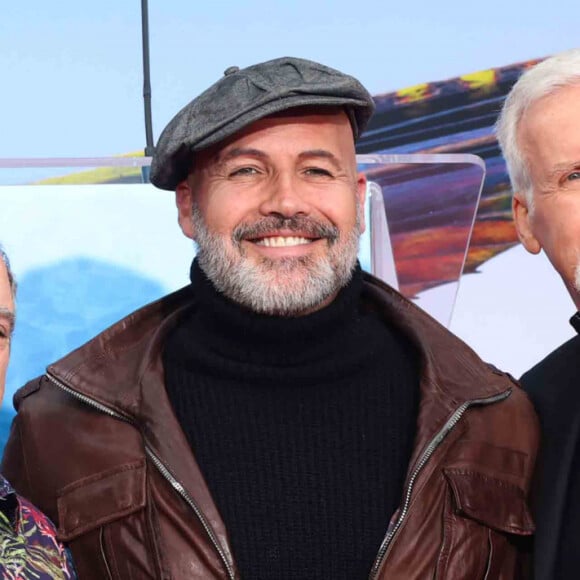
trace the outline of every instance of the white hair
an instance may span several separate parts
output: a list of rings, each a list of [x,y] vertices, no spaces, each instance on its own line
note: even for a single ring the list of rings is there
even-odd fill
[[[517,137],[518,126],[526,110],[537,101],[553,93],[562,88],[580,84],[580,49],[572,49],[547,58],[524,73],[514,85],[506,98],[495,128],[498,141],[507,165],[509,175],[513,190],[521,192],[527,197],[531,209],[533,205],[533,186],[527,162],[521,150]]]

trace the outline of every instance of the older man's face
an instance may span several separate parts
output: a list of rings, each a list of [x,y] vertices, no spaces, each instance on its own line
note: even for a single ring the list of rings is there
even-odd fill
[[[6,267],[2,259],[0,259],[0,403],[4,394],[6,374],[8,364],[10,349],[10,339],[14,321],[14,305],[7,273]]]
[[[522,192],[516,193],[514,199],[514,213],[520,238],[529,252],[538,253],[542,248],[563,279],[576,305],[580,310],[580,89],[580,85],[563,88],[538,101],[527,110],[519,125],[518,137],[520,146],[523,150],[532,177],[534,208],[530,208]]]
[[[196,157],[194,173],[176,189],[181,227],[186,235],[197,241],[199,263],[217,288],[232,299],[262,313],[296,315],[318,309],[332,300],[340,288],[349,280],[356,258],[359,237],[364,228],[362,211],[366,184],[364,176],[357,173],[352,131],[347,117],[341,110],[331,114],[306,114],[302,116],[277,116],[260,120],[219,147],[203,152]]]

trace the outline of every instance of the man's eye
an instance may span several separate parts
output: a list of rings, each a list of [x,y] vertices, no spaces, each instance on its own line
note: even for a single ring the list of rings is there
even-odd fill
[[[566,179],[569,181],[572,181],[580,179],[580,170],[576,171],[575,171],[569,174]]]
[[[328,170],[323,168],[317,167],[312,167],[305,170],[306,175],[319,176],[331,177],[332,173]]]
[[[230,175],[231,177],[240,176],[249,176],[254,175],[258,173],[257,169],[253,167],[241,167],[231,171]]]

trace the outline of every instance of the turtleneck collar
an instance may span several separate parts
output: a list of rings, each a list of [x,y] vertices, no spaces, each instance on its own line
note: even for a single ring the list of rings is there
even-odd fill
[[[336,297],[328,306],[307,315],[294,317],[268,315],[256,313],[234,302],[219,292],[194,260],[190,275],[196,304],[195,319],[206,347],[219,354],[242,361],[263,364],[304,364],[334,352],[337,341],[344,340],[345,335],[350,335],[358,318],[358,306],[362,283],[362,273],[358,263],[349,283],[341,289]]]
[[[208,364],[218,364],[221,359],[264,370],[268,367],[286,368],[290,371],[307,366],[317,366],[323,361],[333,361],[336,368],[336,353],[341,352],[348,360],[352,356],[353,360],[342,362],[356,364],[360,363],[361,349],[365,351],[366,329],[358,309],[359,299],[363,282],[361,269],[358,263],[350,281],[329,305],[310,314],[296,317],[270,316],[254,312],[234,302],[219,292],[194,260],[191,270],[192,291],[194,298],[194,306],[191,312],[183,321],[183,330],[189,329],[186,335],[182,333],[179,348],[184,356],[181,360],[188,360],[193,364],[200,364],[202,358]],[[329,373],[329,368],[320,368],[320,372]]]

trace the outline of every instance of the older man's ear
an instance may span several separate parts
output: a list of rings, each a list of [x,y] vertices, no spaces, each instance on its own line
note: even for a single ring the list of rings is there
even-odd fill
[[[176,196],[175,200],[178,211],[178,223],[184,235],[189,238],[194,239],[194,229],[192,217],[193,196],[191,187],[188,180],[184,180],[178,184],[176,190]]]
[[[529,202],[525,195],[520,192],[514,192],[512,203],[512,209],[514,221],[518,237],[528,252],[534,254],[538,254],[542,248],[540,241],[535,237],[533,229],[533,217]]]

